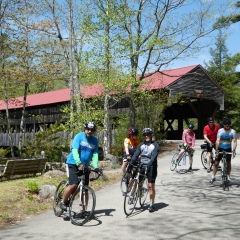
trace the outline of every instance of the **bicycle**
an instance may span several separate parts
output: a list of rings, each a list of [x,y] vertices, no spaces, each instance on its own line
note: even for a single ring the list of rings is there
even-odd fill
[[[66,204],[69,208],[69,216],[72,223],[76,225],[81,226],[87,222],[92,218],[95,209],[96,203],[96,196],[94,190],[89,186],[85,185],[85,175],[86,171],[93,172],[97,173],[97,177],[91,178],[88,180],[93,181],[99,178],[100,174],[95,171],[94,169],[90,168],[86,168],[80,173],[83,174],[79,176],[79,183],[77,187],[77,188],[73,194],[68,200]],[[62,199],[65,188],[69,185],[69,181],[65,180],[64,180],[59,183],[54,196],[53,205],[54,214],[59,217],[63,214],[64,210],[63,211],[60,207],[60,203]]]
[[[147,167],[146,165],[143,169],[143,165],[139,164],[137,166],[137,172],[136,177],[135,177],[131,180],[130,181],[127,191],[124,198],[124,211],[127,216],[131,215],[134,210],[137,203],[139,197],[139,203],[141,207],[143,207],[145,203],[149,191],[148,188],[148,182],[146,174],[147,172]]]
[[[190,150],[190,148],[188,146],[184,147],[184,152],[180,158],[178,158],[179,153],[181,150],[182,145],[180,144],[178,147],[177,152],[173,155],[170,166],[170,170],[173,171],[176,169],[176,172],[181,173],[185,173],[188,171],[185,169],[178,169],[178,166],[180,166],[180,163],[181,161],[186,163],[186,160],[188,156],[189,158],[189,154],[193,154],[194,150]]]
[[[200,146],[202,150],[201,157],[201,161],[204,168],[205,169],[207,169],[207,159],[208,155],[207,148],[207,143],[205,143]],[[215,157],[213,152],[212,151],[212,155],[210,163],[210,169],[211,171],[214,164],[214,161]]]
[[[126,171],[124,175],[122,177],[120,183],[120,187],[123,197],[127,191],[129,184],[130,181],[133,177],[133,175],[137,168],[137,165],[134,165],[132,171],[129,172],[128,169],[130,162],[129,164],[130,160],[127,164]]]
[[[224,191],[226,189],[229,190],[229,184],[228,184],[229,182],[227,176],[227,156],[228,154],[231,155],[233,154],[231,152],[221,151],[223,152],[219,152],[219,154],[223,154],[223,156],[221,160],[222,162],[221,174],[222,178],[222,185]]]

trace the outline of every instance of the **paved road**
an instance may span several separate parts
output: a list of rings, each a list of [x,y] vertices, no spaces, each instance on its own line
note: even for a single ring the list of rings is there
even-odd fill
[[[223,191],[220,185],[220,173],[218,173],[216,182],[212,186],[208,183],[210,176],[203,168],[200,161],[200,156],[201,152],[199,147],[202,142],[198,141],[194,158],[194,173],[180,174],[169,171],[169,164],[172,154],[159,159],[159,166],[158,177],[156,183],[156,211],[153,213],[149,213],[146,208],[135,212],[136,213],[126,219],[123,209],[123,198],[120,193],[119,182],[113,185],[105,188],[97,192],[97,203],[95,217],[92,221],[81,227],[73,225],[68,221],[64,221],[62,217],[55,217],[52,211],[34,217],[20,224],[4,230],[0,230],[0,239],[9,240],[21,239],[46,240],[65,239],[63,240],[78,239],[124,240],[133,238],[141,240],[180,239],[209,239],[213,240],[218,239],[239,239],[240,233],[240,173],[240,168],[239,155],[233,161],[232,179],[233,181],[229,191]]]

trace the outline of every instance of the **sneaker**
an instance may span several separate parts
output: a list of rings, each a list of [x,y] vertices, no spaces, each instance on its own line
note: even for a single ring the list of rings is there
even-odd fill
[[[152,203],[150,206],[149,204],[149,209],[148,207],[149,212],[154,212],[155,211],[154,206]]]
[[[214,178],[210,178],[212,179],[208,182],[212,184],[215,180],[216,182],[215,176]]]
[[[231,180],[231,179],[229,175],[227,177],[227,182],[229,182],[230,184]]]
[[[209,167],[207,170],[207,173],[210,173],[211,171]]]
[[[191,172],[193,171],[191,167],[186,171]]]
[[[67,211],[67,207],[65,203],[64,202],[60,202],[60,208],[65,211]]]

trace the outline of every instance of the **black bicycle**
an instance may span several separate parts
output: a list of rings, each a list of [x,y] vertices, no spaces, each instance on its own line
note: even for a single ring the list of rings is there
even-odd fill
[[[147,167],[144,165],[138,164],[137,167],[137,172],[136,177],[130,180],[127,192],[125,195],[124,202],[124,211],[127,216],[129,216],[134,210],[138,200],[139,198],[139,203],[141,207],[143,207],[145,203],[149,191],[148,188],[148,182],[146,174],[147,171]]]
[[[102,173],[100,174],[93,169],[91,168],[85,168],[81,173],[79,177],[79,183],[77,188],[74,193],[68,200],[67,205],[69,208],[69,216],[72,223],[76,225],[81,226],[87,222],[90,221],[94,213],[95,208],[96,204],[96,196],[94,190],[89,186],[85,185],[85,174],[88,170],[89,173],[94,172],[96,176],[92,178],[90,178],[90,181],[93,181],[99,178]],[[65,188],[69,185],[69,181],[64,180],[59,183],[54,196],[53,205],[54,214],[58,217],[62,215],[64,211],[60,207],[60,203],[62,200],[63,195]]]
[[[201,161],[204,168],[205,169],[207,169],[207,159],[208,155],[207,148],[207,143],[205,143],[201,145],[202,152],[201,155]],[[211,171],[214,164],[214,162],[215,156],[213,152],[212,155],[210,163],[210,169]]]
[[[222,177],[222,184],[223,190],[229,190],[229,183],[227,175],[227,157],[228,153],[230,155],[232,155],[232,152],[221,151],[223,152],[219,152],[219,154],[223,154],[221,161],[222,161],[221,175]]]
[[[129,161],[127,164],[127,165],[125,174],[122,177],[120,183],[120,187],[123,197],[127,191],[129,184],[130,181],[133,177],[134,172],[137,171],[137,165],[134,165],[131,171],[128,171],[128,170],[130,163]]]

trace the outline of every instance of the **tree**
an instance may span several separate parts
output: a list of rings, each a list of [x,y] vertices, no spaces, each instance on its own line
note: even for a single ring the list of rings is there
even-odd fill
[[[116,9],[119,16],[117,36],[118,41],[116,44],[122,52],[122,57],[121,61],[127,63],[129,67],[125,66],[129,71],[131,75],[131,93],[130,100],[131,112],[130,121],[131,125],[135,125],[135,120],[136,114],[133,100],[139,85],[146,74],[152,74],[171,64],[175,59],[187,57],[194,52],[198,51],[203,47],[198,40],[215,30],[209,23],[211,21],[210,16],[214,16],[214,5],[207,1],[193,1],[195,2],[180,0],[177,1],[173,0],[166,1],[142,0],[138,1],[130,0],[120,0]],[[220,15],[225,11],[218,6],[218,12]]]
[[[240,86],[239,88],[240,81],[240,77],[238,73],[236,73],[236,68],[240,62],[240,54],[237,54],[231,57],[228,53],[228,50],[226,44],[226,38],[227,40],[226,33],[224,36],[223,30],[219,28],[219,33],[216,39],[215,48],[211,48],[210,51],[212,58],[209,63],[205,63],[206,68],[215,81],[221,86],[226,93],[225,102],[225,111],[217,113],[216,118],[220,121],[226,116],[231,117],[234,124],[235,122],[234,128],[238,131],[240,130],[239,126],[240,120],[240,116],[238,110],[240,106]]]
[[[234,23],[236,23],[240,21],[240,14],[238,13],[234,13],[236,14],[232,14],[228,16],[224,16],[219,18],[218,19],[216,23],[213,25],[217,28],[220,27],[224,27],[229,26]],[[240,6],[240,1],[236,1],[238,2],[235,4],[236,11],[239,10]]]

